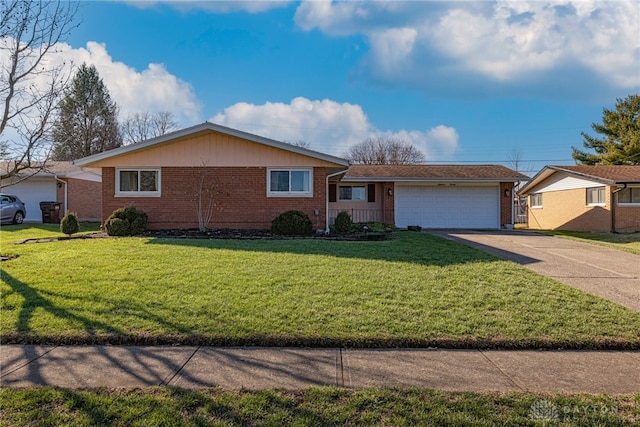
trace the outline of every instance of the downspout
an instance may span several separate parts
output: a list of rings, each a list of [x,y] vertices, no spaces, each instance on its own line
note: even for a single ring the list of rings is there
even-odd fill
[[[64,196],[65,216],[67,212],[68,214],[68,189],[67,182],[63,180],[59,179],[57,175],[54,175],[55,180],[63,184],[64,184]]]
[[[325,234],[329,234],[330,230],[329,223],[329,179],[338,175],[346,173],[348,169],[345,169],[345,170],[334,173],[326,176],[325,193],[325,203],[326,207],[325,218],[326,225],[325,230]]]
[[[616,233],[615,220],[615,208],[616,204],[615,199],[615,195],[619,192],[627,188],[627,183],[623,183],[622,187],[615,190],[611,193],[611,202],[610,200],[611,206],[611,231],[612,233]]]

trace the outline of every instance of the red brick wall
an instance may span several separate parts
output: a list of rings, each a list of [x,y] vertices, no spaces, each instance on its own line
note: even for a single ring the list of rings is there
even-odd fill
[[[500,185],[500,225],[504,226],[507,224],[513,224],[512,215],[513,204],[514,182],[501,182]],[[508,190],[509,194],[508,196],[505,196],[505,191]]]
[[[384,214],[384,223],[386,224],[395,225],[395,182],[382,182],[383,192],[383,202],[382,206]],[[391,195],[389,195],[389,188],[391,191]]]
[[[325,196],[326,172],[325,168],[314,168],[313,177],[313,185],[314,197],[266,197],[267,167],[193,167],[181,168],[170,167],[161,169],[161,197],[114,197],[115,189],[115,168],[102,168],[102,192],[103,201],[102,214],[103,222],[115,209],[132,206],[145,211],[149,216],[148,229],[197,228],[198,224],[196,209],[193,202],[201,176],[216,187],[216,204],[209,228],[268,229],[273,219],[282,212],[293,209],[300,210],[308,214],[314,224],[314,229],[325,229]]]
[[[80,220],[101,220],[102,202],[100,197],[101,183],[91,181],[75,179],[67,179],[68,184],[68,196],[69,211],[75,212]]]
[[[57,202],[61,203],[61,209],[60,218],[65,215],[67,211],[75,213],[81,221],[100,221],[102,211],[101,188],[101,183],[91,181],[69,178],[60,178],[66,182],[68,207],[64,205],[65,196],[64,198],[65,184],[58,183],[56,196]]]

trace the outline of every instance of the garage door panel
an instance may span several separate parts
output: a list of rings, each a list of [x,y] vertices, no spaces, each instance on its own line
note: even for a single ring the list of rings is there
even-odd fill
[[[434,187],[414,185],[404,185],[396,184],[396,191],[395,210],[396,226],[405,227],[412,225],[418,225],[424,228],[499,228],[498,198],[499,194],[497,186],[485,187],[468,187],[460,186]]]
[[[25,221],[30,222],[42,222],[42,214],[39,203],[43,201],[56,201],[56,184],[53,179],[47,180],[39,179],[33,177],[28,180],[3,188],[2,192],[18,196],[25,204],[27,213]]]

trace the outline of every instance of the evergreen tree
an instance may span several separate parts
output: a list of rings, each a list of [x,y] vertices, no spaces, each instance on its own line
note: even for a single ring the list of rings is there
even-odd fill
[[[117,121],[117,104],[112,100],[107,89],[94,66],[88,66],[83,63],[76,75],[69,90],[59,105],[59,117],[54,125],[53,134],[54,143],[53,160],[73,160],[122,146],[122,142]]]
[[[584,140],[583,144],[585,148],[594,150],[595,154],[585,152],[573,147],[573,158],[579,163],[589,165],[601,164],[614,165],[629,165],[640,164],[640,94],[633,94],[624,99],[617,99],[615,110],[603,109],[603,124],[592,123],[592,129],[597,133],[603,135],[602,139],[593,137],[583,132],[582,135]]]

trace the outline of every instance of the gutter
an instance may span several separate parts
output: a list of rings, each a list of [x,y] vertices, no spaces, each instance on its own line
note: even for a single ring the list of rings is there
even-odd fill
[[[349,168],[345,169],[345,170],[333,173],[326,176],[325,191],[325,203],[326,207],[325,218],[325,234],[329,234],[330,230],[329,217],[329,179],[331,178],[347,172]]]
[[[611,194],[611,231],[612,233],[616,233],[616,220],[615,209],[616,203],[615,198],[614,196],[619,192],[627,188],[628,183],[623,183],[621,188],[614,190]]]
[[[68,212],[68,189],[67,182],[63,180],[59,179],[57,175],[54,175],[55,180],[64,185],[64,196],[65,216]]]

